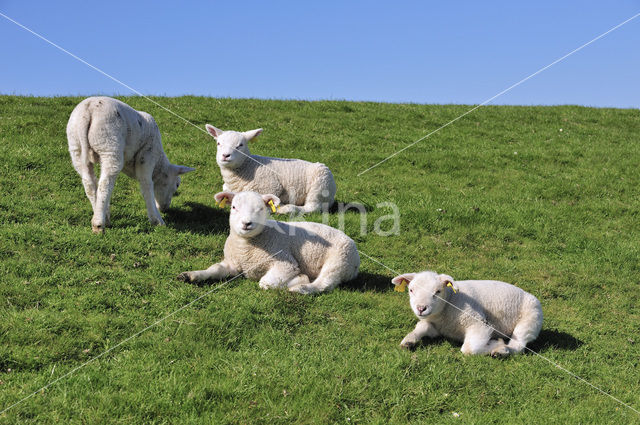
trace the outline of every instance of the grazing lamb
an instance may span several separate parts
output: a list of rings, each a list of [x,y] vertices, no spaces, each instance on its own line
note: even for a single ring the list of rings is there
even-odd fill
[[[360,260],[354,241],[339,230],[322,224],[311,222],[296,222],[286,223],[269,219],[269,205],[273,211],[280,202],[275,195],[261,195],[255,192],[221,192],[215,195],[216,202],[231,201],[231,211],[229,219],[230,233],[224,247],[224,260],[204,270],[184,272],[179,275],[178,279],[189,282],[211,279],[223,279],[243,272],[248,279],[259,280],[260,289],[285,288],[291,291],[307,294],[329,291],[340,283],[353,279],[357,276]]]
[[[93,208],[92,229],[94,233],[102,233],[106,226],[110,226],[110,199],[116,178],[121,170],[130,177],[137,179],[146,204],[149,219],[152,224],[165,225],[158,210],[163,211],[167,209],[176,190],[180,183],[180,175],[195,169],[171,164],[163,151],[159,129],[152,116],[147,113],[135,110],[121,101],[107,97],[90,97],[79,103],[72,112],[67,127],[68,144],[73,166],[81,177],[86,194]],[[94,171],[94,163],[100,163],[100,177],[97,183]]]
[[[453,278],[447,275],[427,271],[419,273],[409,273],[395,277],[391,282],[403,290],[409,281],[410,304],[415,314],[420,320],[413,331],[402,340],[401,345],[406,348],[413,348],[421,338],[441,336],[464,342],[460,351],[465,354],[490,354],[494,357],[502,357],[514,353],[522,353],[527,343],[536,339],[541,329],[543,316],[540,302],[536,297],[513,285],[498,281],[489,281],[471,280],[454,282]],[[501,337],[510,337],[510,342],[506,345]]]
[[[223,190],[236,192],[245,191],[253,191],[263,194],[273,194],[279,197],[283,204],[279,209],[279,213],[309,213],[328,209],[333,204],[336,192],[336,186],[332,173],[324,164],[295,159],[284,159],[265,157],[250,154],[248,142],[261,134],[262,128],[245,132],[223,131],[207,123],[206,130],[217,140],[217,151],[216,160],[220,168],[224,183]]]

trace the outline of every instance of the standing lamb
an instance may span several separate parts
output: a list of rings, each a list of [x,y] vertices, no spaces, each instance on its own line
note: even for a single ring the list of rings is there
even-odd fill
[[[103,233],[106,226],[110,226],[110,199],[117,176],[122,171],[127,175],[138,180],[145,201],[150,222],[157,225],[165,225],[158,210],[163,211],[167,209],[176,190],[180,183],[180,175],[195,170],[189,167],[174,165],[170,163],[163,150],[159,129],[153,117],[147,113],[135,110],[121,101],[107,97],[91,97],[84,100],[75,107],[71,114],[67,127],[68,144],[73,166],[81,177],[86,194],[93,208],[92,229],[94,233]],[[97,183],[94,171],[94,163],[100,163],[100,177]]]
[[[223,279],[243,272],[248,279],[259,280],[260,289],[285,288],[291,291],[307,294],[329,291],[340,283],[351,280],[357,276],[360,260],[354,241],[339,230],[319,223],[309,222],[280,222],[269,219],[269,205],[273,210],[280,202],[275,195],[261,195],[255,192],[220,192],[214,196],[217,202],[231,201],[231,211],[229,219],[230,233],[224,247],[224,259],[205,270],[183,272],[177,278],[189,282],[201,281],[209,279]]]
[[[427,271],[419,273],[409,273],[395,277],[391,282],[404,290],[405,285],[409,282],[410,304],[415,314],[420,320],[413,331],[402,340],[401,345],[406,348],[413,348],[420,339],[426,336],[435,337],[440,335],[463,343],[461,350],[463,354],[490,354],[494,357],[502,357],[514,353],[521,353],[528,343],[536,339],[541,329],[543,316],[540,302],[536,297],[513,285],[499,281],[485,280],[471,280],[454,282],[453,278],[447,275]],[[501,337],[510,337],[509,343],[505,344]]]
[[[279,208],[279,213],[309,213],[328,209],[333,204],[336,192],[336,185],[332,174],[328,167],[320,163],[311,163],[303,160],[271,158],[251,154],[247,143],[262,133],[262,128],[245,132],[223,131],[207,123],[206,130],[217,140],[217,151],[216,160],[220,168],[224,183],[223,190],[236,192],[245,191],[253,191],[263,194],[273,194],[279,197],[284,205]]]

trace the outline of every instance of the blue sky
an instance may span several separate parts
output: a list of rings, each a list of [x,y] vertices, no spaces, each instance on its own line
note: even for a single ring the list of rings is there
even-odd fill
[[[335,99],[448,104],[453,103],[478,104],[639,12],[640,1],[587,1],[485,2],[463,1],[442,2],[284,1],[250,2],[52,1],[0,1],[0,11],[145,94],[177,96],[187,94],[222,97],[246,97],[292,99]],[[493,101],[492,104],[574,104],[605,107],[640,107],[640,16],[629,23]],[[130,90],[115,83],[0,16],[0,94],[53,95],[132,94]]]

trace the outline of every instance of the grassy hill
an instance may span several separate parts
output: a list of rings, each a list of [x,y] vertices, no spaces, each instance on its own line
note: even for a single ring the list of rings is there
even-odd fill
[[[39,98],[0,96],[0,410],[4,409],[192,301],[204,297],[1,415],[0,423],[381,423],[627,423],[640,421],[639,415],[532,353],[503,360],[462,356],[457,343],[444,340],[427,341],[412,352],[400,349],[399,342],[415,323],[406,294],[392,291],[392,272],[363,255],[360,278],[330,293],[314,297],[260,290],[255,282],[239,278],[219,288],[213,283],[195,287],[174,279],[179,272],[206,267],[221,258],[229,213],[214,206],[213,195],[222,188],[213,138],[140,97],[120,99],[155,116],[170,161],[198,168],[185,177],[162,229],[150,226],[136,181],[120,175],[112,199],[112,227],[101,237],[90,233],[91,208],[68,156],[65,129],[70,112],[82,98]],[[640,204],[640,115],[639,111],[574,107],[483,107],[358,178],[358,173],[469,109],[465,106],[246,100],[185,97],[154,99],[202,128],[206,122],[224,129],[266,129],[252,146],[253,153],[323,162],[333,170],[338,186],[338,201],[361,203],[367,207],[367,234],[360,234],[360,215],[347,212],[344,231],[355,239],[361,252],[399,272],[433,269],[458,279],[487,278],[509,281],[536,295],[542,302],[545,318],[542,334],[530,348],[630,405],[640,410],[640,239],[638,231]],[[401,213],[401,234],[382,238],[371,231],[376,220],[390,213],[380,202],[397,203]],[[331,215],[330,224],[338,226],[338,215]]]

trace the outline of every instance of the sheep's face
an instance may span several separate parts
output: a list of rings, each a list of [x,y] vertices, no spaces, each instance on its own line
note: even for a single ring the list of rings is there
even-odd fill
[[[161,212],[165,211],[169,208],[172,198],[176,192],[181,182],[181,175],[196,169],[193,168],[171,164],[164,170],[157,172],[153,179],[154,187],[154,195],[157,207]]]
[[[261,134],[262,129],[253,130],[245,132],[229,131],[223,131],[208,124],[206,126],[207,130],[214,138],[217,142],[217,148],[216,161],[221,168],[225,168],[234,169],[240,167],[250,155],[248,142]]]
[[[411,308],[418,318],[425,319],[431,316],[436,315],[444,309],[453,290],[458,291],[452,277],[444,274],[438,274],[434,272],[427,271],[419,273],[409,273],[395,277],[392,282],[397,285],[402,284],[403,279],[409,281],[408,285]]]
[[[231,201],[231,210],[229,220],[231,232],[244,238],[250,238],[260,234],[263,230],[266,223],[270,215],[270,209],[269,202],[272,201],[274,206],[278,206],[280,202],[279,198],[274,195],[261,195],[255,192],[241,192],[236,194],[232,192],[221,192],[215,195],[216,202],[219,202],[226,198]]]

